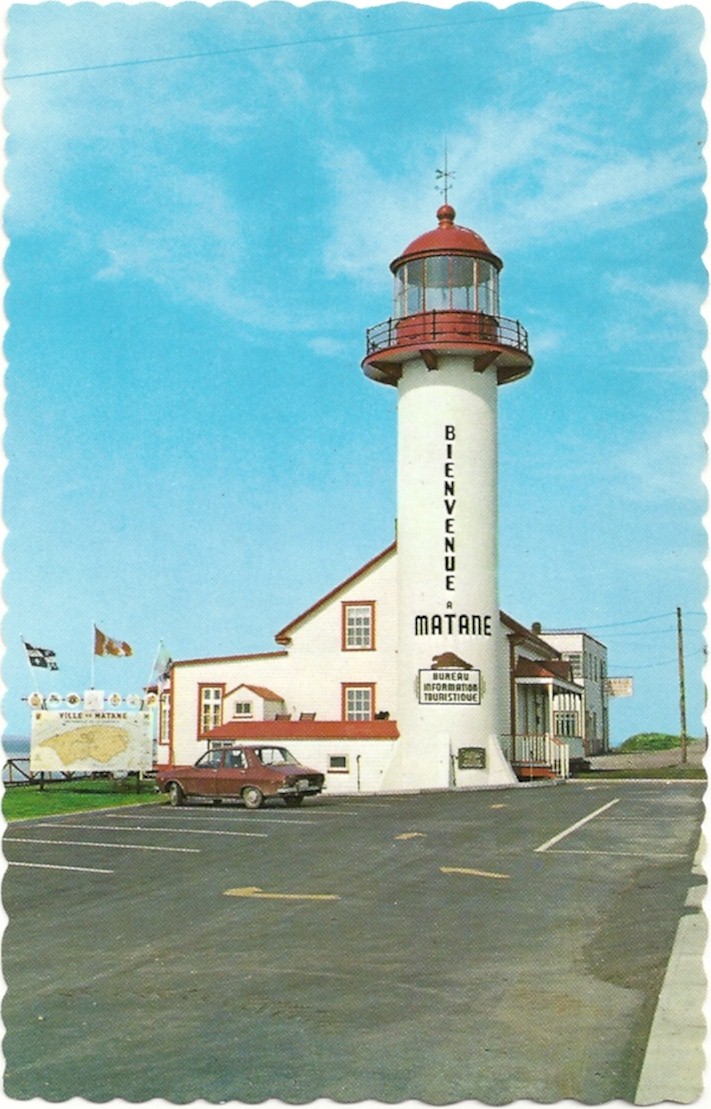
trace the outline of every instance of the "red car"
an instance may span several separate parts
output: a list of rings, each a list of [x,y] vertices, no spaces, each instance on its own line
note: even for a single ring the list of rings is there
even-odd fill
[[[300,806],[306,796],[319,794],[324,787],[325,774],[303,766],[286,748],[269,744],[250,746],[238,745],[222,748],[213,748],[200,757],[194,765],[176,766],[159,770],[156,776],[157,789],[168,794],[172,806],[182,805],[188,797],[202,797],[215,801],[227,798],[241,799],[247,808],[259,809],[267,797],[282,797],[288,807]]]

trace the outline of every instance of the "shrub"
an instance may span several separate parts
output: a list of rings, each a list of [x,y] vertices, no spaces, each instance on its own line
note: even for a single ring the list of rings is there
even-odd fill
[[[639,733],[630,737],[615,749],[620,753],[640,751],[656,751],[673,749],[681,746],[681,738],[677,735],[662,733]],[[697,742],[690,738],[688,742]]]

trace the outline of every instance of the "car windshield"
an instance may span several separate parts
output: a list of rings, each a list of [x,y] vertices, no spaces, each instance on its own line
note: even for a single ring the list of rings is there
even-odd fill
[[[285,748],[281,747],[270,747],[256,749],[257,756],[264,765],[300,765],[299,761]]]

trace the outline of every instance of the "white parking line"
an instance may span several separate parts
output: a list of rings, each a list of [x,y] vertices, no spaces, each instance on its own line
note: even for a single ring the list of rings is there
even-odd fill
[[[652,851],[648,852],[616,851],[572,849],[557,849],[550,852],[555,854],[564,853],[569,854],[618,856],[648,858],[688,858],[684,853],[677,853]]]
[[[200,849],[196,849],[177,847],[164,847],[148,845],[114,843],[110,842],[79,841],[48,839],[43,839],[32,837],[12,837],[4,836],[4,842],[19,842],[35,844],[64,845],[87,847],[115,848],[164,852],[187,853],[200,853]]]
[[[601,807],[575,823],[540,846],[536,848],[536,852],[543,852],[600,814],[619,802],[620,798],[616,798]]]
[[[147,831],[170,832],[190,834],[197,834],[259,838],[268,838],[268,833],[248,832],[214,829],[198,829],[175,827],[171,825],[152,825],[135,825],[130,828],[131,831]],[[112,830],[127,831],[127,825],[114,825],[90,823],[72,823],[62,822],[60,827],[65,828]],[[57,827],[55,823],[37,821],[33,826],[40,827]]]
[[[14,861],[9,861],[7,866],[16,866],[47,869],[75,871],[105,874],[113,874],[114,870],[100,868],[71,866],[67,865],[38,863]]]
[[[318,824],[319,820],[312,820],[296,818],[286,816],[281,818],[277,817],[273,818],[263,817],[255,812],[247,816],[240,818],[233,815],[215,816],[213,815],[208,818],[212,821],[228,820],[233,823],[237,820],[241,823],[245,822],[264,823],[293,824]],[[130,814],[116,813],[114,817],[130,820],[139,818]],[[190,815],[187,819],[197,819],[201,814],[196,811],[194,816]],[[141,814],[141,818],[145,818],[145,814]],[[151,820],[156,819],[151,816]]]

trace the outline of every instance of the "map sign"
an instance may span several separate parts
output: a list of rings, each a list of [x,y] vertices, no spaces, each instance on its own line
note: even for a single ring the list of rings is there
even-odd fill
[[[111,711],[61,711],[41,710],[32,712],[30,767],[32,771],[101,771],[114,772],[151,770],[152,763],[151,713],[142,711],[133,712]]]

